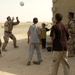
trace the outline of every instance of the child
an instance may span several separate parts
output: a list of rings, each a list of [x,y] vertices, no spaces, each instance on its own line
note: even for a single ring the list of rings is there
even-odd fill
[[[47,25],[44,23],[42,23],[41,34],[41,39],[42,45],[42,49],[46,49],[46,32],[50,30],[51,29],[49,29],[45,27]]]
[[[33,18],[33,23],[29,28],[28,32],[28,36],[29,50],[29,59],[27,65],[31,65],[31,63],[34,51],[36,48],[37,54],[37,59],[39,60],[32,62],[35,64],[36,64],[40,65],[41,63],[41,57],[40,44],[40,40],[41,42],[40,37],[40,29],[37,25],[39,24],[37,24],[38,22],[38,18]]]

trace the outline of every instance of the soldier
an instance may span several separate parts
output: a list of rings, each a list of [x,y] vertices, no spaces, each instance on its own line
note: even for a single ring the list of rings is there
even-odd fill
[[[16,17],[17,22],[12,22],[14,21],[14,17],[11,19],[10,15],[9,17],[8,15],[7,20],[4,25],[4,42],[2,47],[2,51],[8,51],[5,49],[9,40],[10,37],[13,41],[14,48],[18,48],[19,46],[16,45],[16,38],[12,33],[13,27],[14,25],[18,25],[20,22],[18,19],[18,17]]]
[[[69,57],[73,57],[75,53],[75,26],[74,13],[73,12],[69,12],[68,15],[68,17],[69,21],[67,25],[70,36],[69,45],[68,44],[69,53]]]

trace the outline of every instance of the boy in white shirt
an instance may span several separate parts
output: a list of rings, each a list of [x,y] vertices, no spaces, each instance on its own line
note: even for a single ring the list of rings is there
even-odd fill
[[[28,37],[29,51],[29,59],[27,65],[30,65],[31,64],[32,56],[33,58],[34,49],[36,49],[37,53],[37,55],[38,61],[35,61],[32,63],[36,64],[40,64],[41,62],[41,58],[40,45],[41,40],[40,37],[41,36],[40,32],[40,28],[37,26],[38,20],[37,18],[33,18],[33,23],[29,28],[28,33]]]

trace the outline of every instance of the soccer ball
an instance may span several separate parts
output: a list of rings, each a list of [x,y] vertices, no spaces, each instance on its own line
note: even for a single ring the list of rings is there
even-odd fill
[[[24,6],[24,2],[22,0],[20,3],[20,6]]]

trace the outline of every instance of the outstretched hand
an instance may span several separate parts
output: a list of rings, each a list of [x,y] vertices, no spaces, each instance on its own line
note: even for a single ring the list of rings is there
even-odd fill
[[[12,22],[14,19],[14,17],[12,17]]]
[[[18,20],[18,17],[16,17],[16,20]]]

